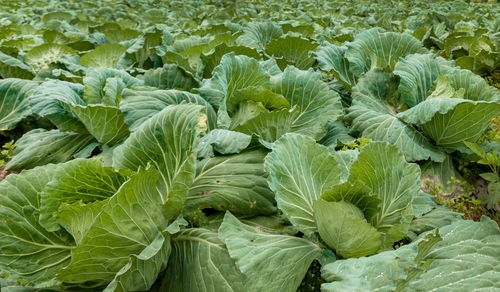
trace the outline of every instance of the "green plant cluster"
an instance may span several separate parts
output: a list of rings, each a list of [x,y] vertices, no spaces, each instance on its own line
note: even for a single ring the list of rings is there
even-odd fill
[[[14,140],[13,140],[9,142],[8,142],[3,145],[2,144],[2,149],[0,152],[0,166],[3,166],[6,162],[6,161],[10,160],[11,157],[16,145],[14,144]]]
[[[302,0],[240,1],[204,0],[170,1],[39,1],[30,0],[5,2],[0,11],[0,130],[5,143],[0,154],[6,171],[15,171],[0,181],[0,286],[2,291],[183,291],[188,292],[251,291],[471,291],[478,288],[493,292],[500,289],[500,252],[500,230],[494,213],[500,191],[499,127],[500,93],[494,86],[498,69],[499,6],[465,1],[310,1]],[[465,180],[481,178],[489,183],[485,203]]]

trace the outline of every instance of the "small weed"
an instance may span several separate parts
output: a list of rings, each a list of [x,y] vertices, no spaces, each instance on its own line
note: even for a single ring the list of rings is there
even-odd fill
[[[427,191],[434,196],[436,203],[440,205],[447,205],[452,210],[463,214],[466,219],[477,221],[484,215],[489,217],[500,225],[500,215],[493,210],[488,209],[486,205],[474,194],[474,187],[465,181],[452,178],[451,188],[452,188],[450,193],[444,193],[444,188],[442,184],[436,184],[426,180]]]
[[[490,76],[486,76],[485,79],[487,84],[489,85],[497,88],[500,89],[500,71],[494,71],[496,72],[492,72]]]
[[[14,140],[10,141],[11,142],[6,143],[2,146],[2,150],[0,152],[0,166],[3,166],[6,162],[10,160],[12,156],[12,154],[16,146],[14,143]]]
[[[349,150],[360,149],[366,145],[370,142],[371,142],[371,139],[363,138],[357,138],[357,139],[353,141],[348,144],[343,146],[341,149],[342,151]]]

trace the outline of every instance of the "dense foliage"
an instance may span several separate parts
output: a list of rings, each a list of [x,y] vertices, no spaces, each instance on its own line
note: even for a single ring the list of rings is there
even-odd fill
[[[5,1],[0,11],[0,128],[4,145],[2,155],[7,170],[15,172],[0,182],[0,286],[3,291],[291,291],[411,291],[496,291],[500,289],[500,228],[486,216],[478,222],[463,219],[462,215],[436,203],[433,196],[423,191],[422,181],[429,179],[451,189],[451,181],[470,171],[489,182],[486,200],[492,210],[500,200],[499,132],[491,120],[500,115],[500,91],[491,85],[500,82],[500,5],[458,1],[136,1]]]

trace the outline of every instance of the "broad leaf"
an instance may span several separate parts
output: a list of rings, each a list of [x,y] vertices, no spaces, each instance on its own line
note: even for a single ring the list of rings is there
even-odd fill
[[[307,70],[314,64],[315,60],[310,56],[310,52],[314,51],[318,45],[305,38],[287,35],[283,37],[276,39],[272,41],[267,45],[265,50],[268,55],[280,58],[282,58],[296,67],[303,70]],[[282,70],[287,66],[280,66]]]
[[[398,114],[398,117],[407,122],[419,125],[424,133],[433,140],[435,144],[444,148],[453,150],[456,146],[464,146],[463,141],[476,142],[490,124],[492,118],[500,115],[500,105],[496,102],[474,101],[458,98],[437,98],[431,98],[402,113]]]
[[[321,195],[326,190],[340,182],[340,169],[337,165],[337,161],[330,155],[326,147],[318,144],[311,138],[306,136],[295,134],[286,134],[274,143],[273,150],[266,158],[265,163],[265,168],[269,175],[268,180],[270,188],[276,193],[276,199],[278,206],[293,224],[306,235],[316,231],[316,226],[313,213],[313,204]]]
[[[15,170],[26,169],[44,165],[50,163],[58,163],[65,162],[71,159],[74,154],[78,152],[93,141],[93,137],[87,134],[79,134],[68,132],[61,132],[57,130],[48,131],[41,129],[35,129],[24,134],[20,139],[16,141],[17,146],[13,152],[12,159],[6,164],[6,169]]]
[[[212,106],[204,99],[199,95],[183,91],[175,90],[159,90],[139,89],[133,90],[129,89],[125,89],[122,94],[122,100],[120,104],[120,109],[125,115],[125,121],[129,126],[130,130],[134,131],[139,128],[140,125],[169,105],[188,103],[198,104],[205,107],[204,112],[207,117],[208,128],[211,129],[215,128],[216,114]]]
[[[33,112],[40,116],[48,119],[61,131],[75,132],[84,134],[88,132],[86,128],[76,116],[71,112],[70,105],[85,105],[85,101],[82,100],[81,96],[83,93],[83,85],[56,80],[50,80],[43,83],[34,90],[32,96],[28,99]]]
[[[117,64],[120,57],[124,54],[127,49],[123,46],[119,44],[104,44],[99,46],[93,50],[85,54],[81,57],[81,61],[84,66],[89,67],[94,67],[115,68]]]
[[[347,181],[349,174],[349,170],[352,165],[357,158],[359,154],[359,150],[358,149],[352,150],[334,151],[333,152],[331,147],[329,147],[329,150],[337,161],[342,171],[340,175],[341,181]]]
[[[127,179],[125,174],[116,172],[112,167],[103,167],[102,162],[98,159],[76,159],[59,166],[55,172],[54,177],[47,185],[41,194],[40,224],[50,231],[55,231],[60,229],[57,223],[57,212],[62,203],[72,204],[80,201],[85,204],[106,199],[113,195]]]
[[[113,151],[113,165],[118,169],[129,169],[134,171],[141,167],[146,167],[149,163],[159,170],[162,184],[160,192],[162,193],[162,201],[182,199],[187,195],[187,190],[194,177],[194,163],[195,155],[191,152],[196,149],[199,132],[206,130],[206,117],[201,113],[202,107],[198,105],[184,104],[167,107],[146,122],[124,142]]]
[[[258,229],[242,223],[235,217],[231,213],[227,212],[223,222],[219,230],[219,237],[225,242],[231,256],[235,261],[240,271],[247,277],[248,281],[245,291],[282,291],[295,292],[300,284],[313,260],[318,259],[322,256],[320,247],[310,241],[304,239],[286,235],[280,235],[259,231]]]
[[[495,251],[500,247],[500,230],[497,223],[484,216],[480,222],[467,221],[461,220],[450,225],[439,228],[439,236],[443,240],[436,239],[429,235],[425,237],[426,242],[418,243],[418,253],[415,259],[418,265],[409,270],[408,277],[405,282],[401,283],[397,287],[402,290],[409,290],[422,289],[428,291],[447,291],[472,290],[477,289],[479,284],[481,289],[494,291],[500,288],[500,275],[497,268],[500,257]],[[481,261],[476,260],[481,257]]]
[[[32,113],[29,104],[29,97],[38,84],[32,81],[19,79],[10,78],[1,80],[0,81],[0,124],[0,130],[2,131],[14,129],[19,122]]]
[[[382,33],[379,28],[372,28],[359,33],[352,42],[347,45],[347,50],[344,55],[349,60],[350,70],[356,75],[360,75],[369,71],[374,68],[388,69],[393,69],[399,58],[416,53],[425,53],[427,50],[423,48],[422,43],[412,36],[408,34],[393,32],[388,32]]]
[[[161,196],[154,187],[160,174],[153,168],[146,170],[141,169],[139,173],[123,184],[117,193],[111,197],[107,204],[103,206],[101,211],[88,231],[78,246],[72,250],[72,257],[71,264],[62,270],[58,275],[59,280],[71,283],[81,283],[89,281],[104,284],[112,280],[117,272],[129,262],[129,257],[132,253],[137,255],[153,243],[162,229],[167,227],[167,218],[163,217]]]
[[[421,236],[421,240],[405,245],[394,251],[388,251],[369,257],[335,262],[324,267],[322,273],[324,278],[331,283],[322,285],[322,290],[329,291],[349,290],[364,291],[413,291],[417,290],[434,291],[460,291],[464,289],[477,289],[479,282],[482,290],[497,290],[500,286],[500,276],[495,269],[499,260],[498,253],[493,252],[499,247],[500,230],[495,222],[483,216],[480,222],[460,220],[431,232]],[[481,261],[476,260],[481,257]]]
[[[274,195],[268,188],[263,164],[266,153],[262,151],[251,151],[229,156],[218,156],[197,162],[196,169],[196,176],[190,188],[186,203],[186,209],[189,210],[197,208],[211,208],[222,211],[229,210],[235,214],[268,215],[273,213],[277,210],[274,206]]]
[[[48,232],[39,223],[38,217],[40,210],[40,193],[48,182],[53,178],[56,165],[49,165],[25,171],[17,175],[10,175],[0,183],[0,215],[2,222],[0,226],[0,271],[7,271],[10,279],[19,280],[32,285],[44,283],[54,279],[56,273],[70,262],[71,256],[70,252],[73,247],[73,242],[70,235],[64,231],[56,232]]]
[[[56,62],[64,55],[73,55],[77,53],[71,48],[65,45],[52,43],[47,43],[35,47],[26,53],[24,60],[26,64],[30,66],[34,70],[32,71],[38,72],[45,68],[48,68],[48,64],[49,65]]]
[[[30,67],[25,64],[20,60],[3,53],[4,52],[0,52],[0,76],[5,79],[10,78],[32,79],[34,77],[34,73]]]
[[[351,72],[349,67],[349,63],[345,56],[346,47],[339,47],[331,44],[327,44],[317,48],[316,52],[314,54],[320,68],[324,71],[328,72],[333,71],[337,79],[349,90],[355,85],[357,81],[357,77]]]
[[[395,90],[396,83],[391,78],[391,74],[383,72],[379,70],[373,70],[364,75],[353,89],[353,98],[352,105],[348,110],[346,117],[351,123],[351,133],[377,141],[385,141],[400,147],[404,153],[407,161],[425,160],[429,158],[434,161],[441,162],[446,157],[419,132],[414,128],[401,121],[395,116],[395,112],[392,106],[390,106],[386,100],[392,96]]]
[[[245,112],[240,109],[238,117],[245,116],[243,119],[243,124],[236,127],[235,130],[251,135],[253,134],[257,135],[265,147],[271,147],[270,144],[280,138],[284,133],[292,132],[292,127],[294,122],[300,114],[299,108],[295,107],[291,110],[285,109],[272,111],[268,111],[264,109],[260,109],[256,111],[251,110],[249,114],[240,114]],[[256,115],[255,118],[251,116]]]
[[[322,268],[322,276],[326,281],[331,283],[321,284],[322,291],[358,291],[362,292],[381,291],[395,291],[398,282],[406,279],[407,273],[403,268],[413,263],[412,259],[417,255],[417,246],[413,244],[398,249],[394,251],[387,251],[368,257],[354,258],[338,261],[327,265]]]
[[[87,70],[86,75],[83,80],[83,83],[85,87],[83,99],[88,103],[93,104],[101,103],[109,105],[117,105],[119,104],[121,92],[116,92],[117,86],[107,87],[108,82],[116,83],[118,78],[122,82],[124,87],[128,88],[134,86],[143,85],[143,81],[133,77],[125,71],[107,68],[94,68]]]
[[[336,120],[342,112],[342,108],[339,95],[335,91],[330,91],[326,83],[322,81],[319,73],[316,73],[312,70],[302,71],[293,67],[287,67],[283,73],[272,77],[271,82],[273,91],[284,96],[289,102],[292,107],[297,105],[299,113],[292,122],[291,132],[294,132],[313,137],[318,140],[322,138],[326,132],[328,122]]]
[[[402,153],[397,147],[384,143],[379,143],[373,142],[363,147],[357,159],[353,164],[350,170],[349,181],[358,181],[368,187],[382,202],[379,207],[379,211],[376,216],[371,218],[370,223],[382,232],[388,232],[393,228],[405,220],[405,211],[411,209],[411,205],[414,198],[418,194],[420,186],[420,170],[417,164],[407,163]]]
[[[158,233],[155,239],[139,254],[134,254],[129,256],[129,262],[118,272],[113,280],[102,292],[142,291],[149,290],[158,276],[159,272],[165,269],[171,250],[170,237],[166,234]]]
[[[274,39],[279,38],[283,33],[282,28],[278,25],[274,23],[270,22],[253,22],[248,24],[248,26],[243,29],[243,34],[237,39],[237,43],[240,45],[258,49],[262,50],[266,47],[268,43]]]
[[[194,78],[192,74],[187,72],[180,67],[174,64],[168,64],[160,68],[149,70],[144,74],[144,81],[145,85],[150,86],[156,87],[160,89],[178,89],[188,91],[192,90],[191,89],[199,87],[199,82]]]
[[[226,111],[226,103],[230,103],[235,91],[254,86],[258,86],[269,87],[269,81],[270,77],[264,70],[257,60],[244,56],[235,56],[234,53],[223,55],[221,63],[214,69],[211,80],[206,80],[202,87],[199,90],[200,94],[211,103],[214,107],[219,108],[223,111]]]
[[[202,54],[201,57],[204,62],[203,75],[204,78],[211,78],[213,70],[220,62],[222,58],[225,54],[233,52],[237,55],[245,55],[255,59],[259,59],[260,55],[255,49],[247,47],[248,44],[244,44],[247,46],[229,46],[224,43],[222,43],[207,53]]]
[[[395,67],[394,74],[399,75],[401,78],[399,88],[398,88],[402,98],[408,106],[412,107],[425,100],[430,95],[433,82],[438,79],[439,74],[445,74],[451,70],[451,64],[447,64],[442,58],[438,58],[432,54],[414,54],[408,56],[397,63]]]
[[[85,204],[82,199],[71,204],[63,202],[59,205],[58,209],[54,216],[55,221],[69,233],[71,234],[74,239],[76,244],[79,245],[93,224],[95,220],[101,211],[104,205],[108,203],[109,198],[104,199]],[[70,197],[69,200],[74,199]]]
[[[237,268],[235,262],[231,258],[223,242],[217,237],[217,233],[204,229],[187,229],[177,233],[172,239],[172,251],[162,284],[161,291],[168,291],[205,292],[223,292],[246,291],[246,278]]]
[[[314,215],[320,236],[330,248],[334,249],[339,254],[344,257],[359,257],[371,255],[375,253],[381,248],[382,244],[380,240],[381,234],[372,226],[367,222],[362,211],[352,204],[344,201],[334,202],[327,202],[323,200],[318,200],[314,202]]]
[[[96,138],[96,140],[104,144],[114,145],[119,143],[130,133],[128,128],[124,121],[124,114],[117,108],[112,106],[98,105],[90,105],[84,106],[78,105],[70,106],[72,112],[85,126],[90,134]]]
[[[233,154],[238,153],[247,148],[251,141],[251,136],[238,132],[221,129],[214,129],[206,135],[200,139],[199,147],[198,152],[198,157],[214,157],[214,150],[221,154]]]

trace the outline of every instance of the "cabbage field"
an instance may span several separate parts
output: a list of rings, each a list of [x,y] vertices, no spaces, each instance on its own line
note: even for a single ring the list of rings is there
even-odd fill
[[[2,0],[0,8],[0,248],[0,291],[171,291],[176,292],[415,291],[500,292],[500,90],[500,3],[467,1],[269,0],[169,0],[65,0]]]

